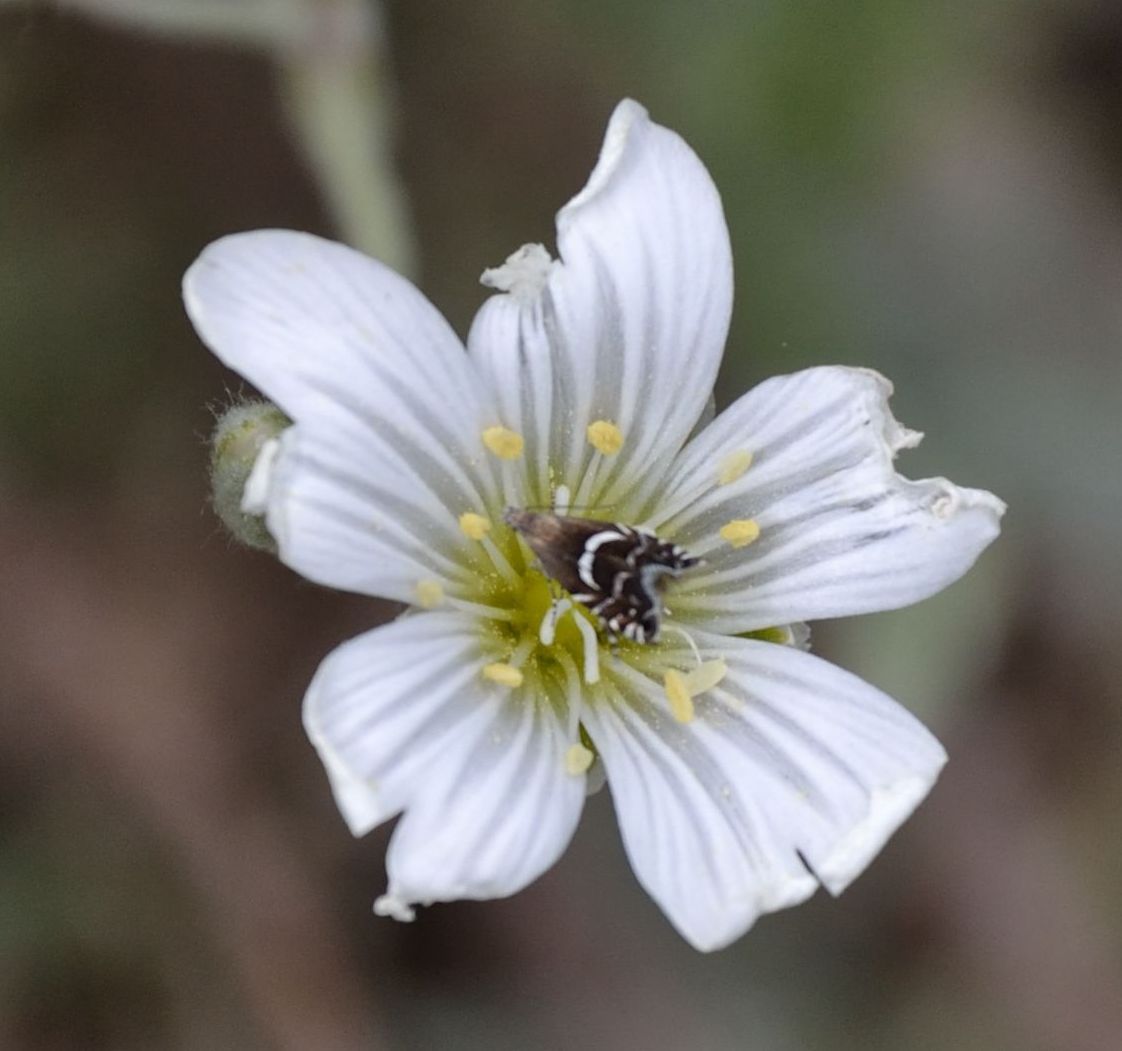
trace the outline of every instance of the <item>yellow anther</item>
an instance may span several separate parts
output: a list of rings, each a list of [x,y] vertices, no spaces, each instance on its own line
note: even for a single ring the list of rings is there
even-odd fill
[[[618,453],[623,444],[624,437],[620,429],[614,424],[606,420],[597,420],[589,425],[586,432],[588,440],[601,454],[608,456]]]
[[[581,743],[575,743],[568,748],[564,756],[565,771],[572,776],[578,776],[584,774],[591,767],[595,754]]]
[[[521,457],[524,445],[524,441],[521,435],[514,431],[500,425],[496,425],[485,429],[482,433],[482,441],[489,451],[499,458],[506,460],[515,460]]]
[[[732,520],[722,527],[719,532],[722,539],[729,543],[733,548],[741,548],[755,541],[760,536],[760,527],[754,519],[742,519],[740,520]]]
[[[719,684],[727,674],[728,669],[725,661],[719,659],[704,662],[685,673],[683,677],[690,696],[701,695]]]
[[[664,686],[666,695],[669,702],[672,716],[678,723],[688,723],[693,720],[695,713],[694,706],[685,677],[675,669],[670,669],[665,672],[664,679]]]
[[[470,512],[466,512],[459,517],[459,525],[463,533],[471,540],[482,541],[492,528],[491,522],[484,516]]]
[[[753,455],[749,450],[739,449],[728,454],[720,461],[718,469],[718,484],[722,486],[728,485],[739,479],[749,468],[753,460]]]
[[[511,664],[496,662],[484,666],[483,671],[484,677],[501,685],[513,688],[522,685],[524,677],[522,672]]]
[[[442,586],[437,580],[426,579],[418,582],[415,589],[418,603],[422,608],[431,609],[440,605],[444,598],[444,591]]]

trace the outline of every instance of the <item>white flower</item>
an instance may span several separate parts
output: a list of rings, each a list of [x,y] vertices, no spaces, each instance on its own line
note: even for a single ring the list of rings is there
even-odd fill
[[[587,185],[557,216],[558,261],[531,244],[482,277],[493,289],[463,345],[435,309],[405,279],[348,248],[305,234],[273,230],[234,235],[209,246],[184,281],[188,310],[203,340],[295,420],[254,484],[283,561],[315,582],[407,603],[407,615],[343,644],[325,659],[307,694],[304,719],[349,826],[357,836],[401,813],[387,856],[389,888],[375,909],[408,920],[416,903],[512,895],[556,861],[574,831],[588,786],[607,776],[629,858],[639,879],[687,940],[704,951],[729,944],[763,913],[805,900],[820,882],[836,894],[858,875],[929,790],[946,755],[914,717],[867,684],[785,641],[802,640],[801,621],[900,607],[935,593],[963,574],[998,531],[1001,501],[940,479],[912,482],[893,472],[893,456],[920,438],[896,424],[887,407],[890,384],[872,371],[827,366],[765,381],[701,429],[726,338],[732,298],[731,253],[717,190],[684,141],[627,100],[614,112],[599,161]],[[641,528],[705,561],[669,583],[658,642],[616,641],[584,606],[562,595],[503,516],[508,509],[558,510]]]

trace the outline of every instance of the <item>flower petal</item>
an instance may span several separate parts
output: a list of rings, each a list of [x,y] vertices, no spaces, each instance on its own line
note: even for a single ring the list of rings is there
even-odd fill
[[[719,196],[704,166],[678,135],[651,122],[640,104],[624,100],[612,116],[598,163],[584,189],[557,214],[559,261],[550,264],[541,246],[527,246],[484,277],[484,282],[503,291],[482,306],[469,336],[469,352],[500,394],[502,413],[526,437],[530,480],[524,503],[549,505],[553,484],[565,483],[583,504],[606,504],[627,497],[636,475],[657,477],[685,441],[710,396],[727,333],[732,297],[731,253]],[[588,440],[587,426],[601,420],[615,425],[624,437],[620,452],[598,458]],[[585,490],[578,483],[592,470]]]
[[[719,632],[738,633],[784,623],[898,608],[932,595],[961,576],[998,533],[1004,504],[988,492],[959,488],[942,478],[911,482],[895,472],[892,459],[899,449],[914,446],[921,436],[898,425],[887,406],[891,385],[874,371],[825,366],[768,380],[737,400],[681,453],[656,511],[644,524],[706,559],[704,567],[688,574],[675,588],[671,603],[675,615]]]
[[[439,611],[414,614],[346,642],[325,659],[311,686],[305,702],[305,725],[327,768],[338,803],[354,834],[360,834],[404,809],[405,814],[394,833],[387,860],[391,888],[379,911],[407,917],[410,903],[505,896],[522,888],[551,866],[570,840],[583,805],[586,778],[566,773],[564,758],[569,744],[561,698],[536,695],[531,685],[512,689],[487,680],[480,671],[490,656],[481,650],[479,621],[460,613]]]
[[[509,691],[496,686],[485,702],[492,721],[457,740],[428,774],[423,793],[411,803],[393,835],[387,856],[388,898],[405,904],[504,897],[523,889],[555,863],[569,843],[578,822],[586,793],[585,778],[566,771],[565,754],[571,744],[564,722],[551,702],[531,696],[526,689]]]
[[[460,731],[460,723],[474,714],[472,705],[463,703],[462,695],[475,681],[481,659],[478,622],[470,616],[449,610],[411,614],[342,643],[322,661],[304,699],[304,726],[327,769],[340,808],[353,833],[358,836],[401,811],[433,755]]]
[[[207,247],[183,280],[186,307],[201,337],[222,361],[246,377],[296,422],[283,438],[268,490],[268,522],[287,564],[318,582],[408,601],[419,574],[449,580],[468,547],[456,524],[458,514],[499,504],[497,481],[480,439],[483,429],[500,422],[462,346],[443,318],[411,284],[382,265],[346,247],[302,232],[270,230],[228,236]]]
[[[718,685],[694,700],[694,719],[681,724],[668,716],[659,667],[645,665],[642,671],[616,661],[605,689],[606,703],[587,706],[582,718],[604,761],[627,852],[640,881],[687,940],[702,951],[723,947],[745,932],[760,914],[801,902],[814,891],[815,877],[835,895],[860,873],[929,790],[946,758],[941,746],[910,714],[871,686],[820,659],[788,646],[695,633],[704,658],[725,660],[728,672]],[[691,653],[660,648],[657,659],[688,668]]]
[[[346,768],[330,748],[319,748],[319,754],[324,764],[331,790],[337,806],[352,834],[357,837],[363,836],[388,818],[383,801],[377,791]]]

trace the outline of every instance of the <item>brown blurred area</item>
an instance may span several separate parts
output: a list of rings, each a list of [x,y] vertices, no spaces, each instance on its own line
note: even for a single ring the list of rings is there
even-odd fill
[[[179,276],[206,242],[232,230],[284,225],[347,238],[293,120],[284,69],[294,53],[334,46],[313,3],[301,39],[271,48],[100,18],[85,4],[0,4],[0,1047],[31,1051],[174,1049],[578,1048],[936,1048],[1110,1051],[1122,1046],[1122,425],[1122,19],[1115,4],[1077,1],[647,5],[634,0],[387,4],[380,20],[396,165],[412,217],[421,285],[463,333],[482,297],[477,274],[525,241],[550,240],[553,211],[584,182],[613,102],[632,94],[696,146],[723,192],[738,269],[737,309],[719,402],[772,373],[833,361],[878,367],[897,382],[897,414],[930,437],[900,468],[992,489],[1011,503],[1005,536],[968,579],[916,609],[818,626],[815,649],[894,694],[938,731],[952,759],[930,799],[850,892],[771,917],[725,953],[701,957],[679,940],[627,871],[606,792],[593,799],[566,858],[534,886],[508,901],[433,907],[407,928],[371,916],[383,883],[384,829],[357,843],[348,836],[299,721],[300,697],[319,660],[335,643],[393,614],[389,606],[320,589],[223,537],[207,506],[206,443],[214,408],[240,387],[199,345],[179,304]]]

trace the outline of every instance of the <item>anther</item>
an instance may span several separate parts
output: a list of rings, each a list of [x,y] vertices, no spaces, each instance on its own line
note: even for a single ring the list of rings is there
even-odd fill
[[[521,457],[524,445],[524,441],[521,435],[514,431],[500,425],[496,425],[485,429],[482,433],[482,440],[487,449],[497,457],[504,460],[515,460]]]
[[[566,773],[572,776],[580,776],[588,771],[594,759],[594,753],[581,743],[576,743],[567,748],[564,759]]]
[[[748,470],[753,460],[753,455],[749,450],[739,449],[727,454],[720,462],[718,468],[718,484],[722,486],[728,485],[736,481]]]
[[[598,452],[606,456],[616,455],[622,447],[624,439],[622,432],[616,425],[606,420],[597,420],[589,425],[586,432],[588,440]]]
[[[466,512],[459,517],[459,525],[463,533],[470,539],[476,541],[482,541],[492,528],[491,522],[484,516],[470,512]]]
[[[683,675],[683,679],[691,697],[695,697],[705,693],[719,684],[727,674],[728,670],[726,661],[719,659],[703,662]]]
[[[520,669],[511,664],[500,662],[486,664],[482,670],[484,677],[500,685],[515,689],[523,684],[524,676]]]
[[[746,546],[756,540],[760,534],[760,528],[757,522],[752,519],[731,520],[719,530],[720,537],[734,548],[740,548]]]
[[[444,599],[444,589],[438,581],[430,579],[418,581],[415,590],[418,605],[425,609],[432,609],[440,605]]]
[[[676,721],[683,724],[691,722],[695,715],[695,709],[685,677],[675,669],[668,669],[664,675],[664,689],[670,705],[671,714]]]

